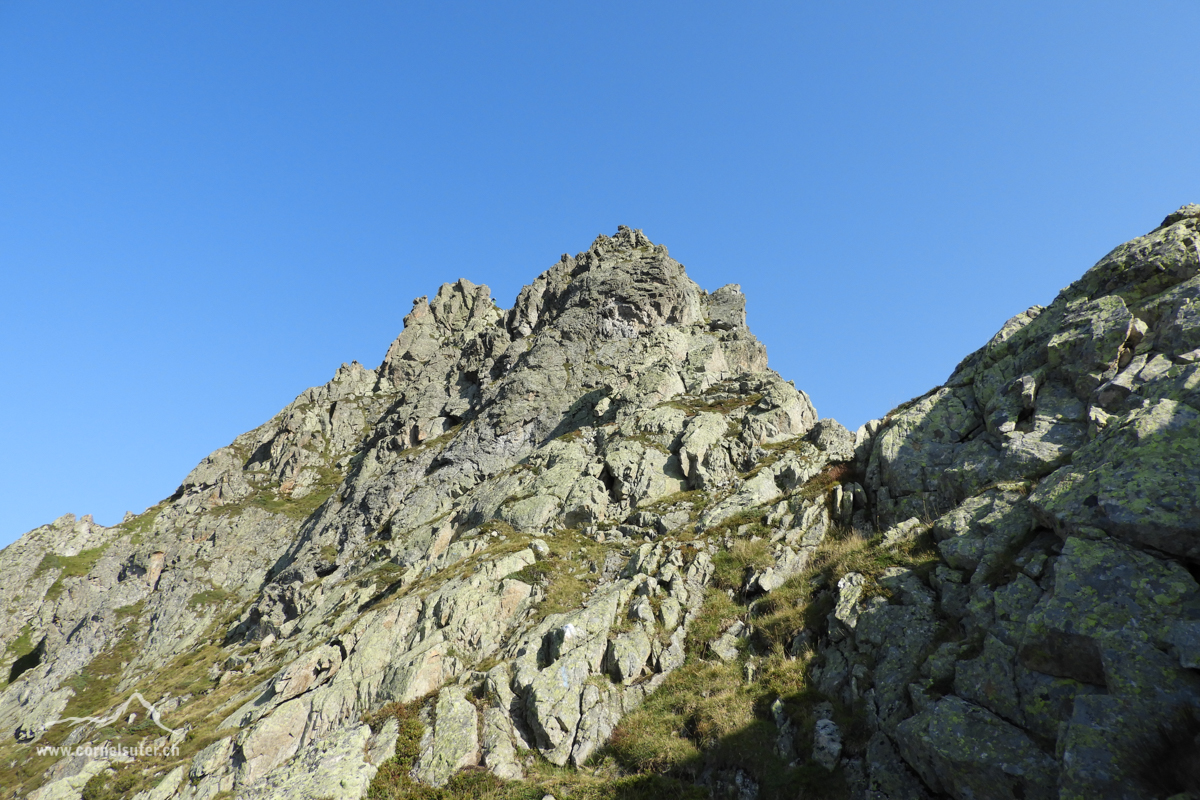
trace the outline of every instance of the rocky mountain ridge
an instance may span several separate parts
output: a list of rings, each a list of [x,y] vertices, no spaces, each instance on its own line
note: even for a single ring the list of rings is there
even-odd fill
[[[0,695],[1,758],[9,797],[500,797],[795,797],[1158,797],[1200,788],[1187,766],[1200,694],[1200,315],[1200,206],[1186,206],[1148,235],[1117,248],[1048,305],[1018,314],[940,386],[853,433],[818,416],[806,395],[768,369],[765,349],[748,330],[739,287],[704,293],[662,247],[627,227],[543,272],[504,312],[484,287],[461,280],[418,300],[376,371],[353,363],[196,467],[168,500],[110,529],[67,516],[0,551],[0,627],[10,682]],[[165,755],[38,753],[38,747],[153,742]],[[154,704],[155,714],[108,720],[135,691]]]

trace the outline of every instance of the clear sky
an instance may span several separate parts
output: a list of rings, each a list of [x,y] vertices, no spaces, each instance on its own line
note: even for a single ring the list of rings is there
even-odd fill
[[[767,344],[773,368],[811,394],[819,412],[853,427],[936,385],[1013,314],[1052,297],[1116,244],[1147,231],[1184,202],[1200,202],[1200,95],[1196,83],[1200,5],[1190,2],[912,3],[216,2],[7,2],[0,3],[0,414],[0,545],[68,511],[111,524],[168,496],[200,458],[267,419],[308,386],[326,382],[342,361],[377,366],[415,298],[459,277],[490,285],[501,306],[556,259],[625,224],[666,245],[702,287],[742,284],[752,330]]]

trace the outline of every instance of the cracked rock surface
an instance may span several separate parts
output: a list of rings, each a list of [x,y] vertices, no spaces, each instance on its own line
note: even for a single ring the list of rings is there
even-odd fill
[[[440,788],[479,770],[501,781],[537,781],[543,763],[584,773],[628,768],[629,721],[660,707],[662,693],[690,710],[672,735],[695,756],[660,768],[679,786],[716,797],[791,797],[801,790],[857,798],[1148,798],[1189,791],[1185,771],[1146,776],[1145,753],[1185,760],[1200,753],[1161,738],[1200,717],[1200,206],[1185,206],[1149,234],[1117,248],[1047,305],[1019,313],[940,386],[853,432],[818,416],[807,396],[768,368],[765,349],[745,326],[745,298],[736,284],[707,293],[640,231],[625,228],[543,272],[503,311],[486,288],[462,279],[416,301],[378,369],[343,364],[328,384],[307,390],[272,419],[205,458],[165,501],[110,528],[66,515],[0,551],[0,632],[8,681],[0,696],[0,797],[173,799],[364,797],[377,777]],[[149,762],[122,756],[36,756],[32,748],[103,740],[176,748]],[[722,741],[705,738],[702,707],[722,691],[746,698],[747,728]],[[803,677],[803,696],[768,689],[783,671]],[[686,688],[697,674],[737,676],[728,687]]]

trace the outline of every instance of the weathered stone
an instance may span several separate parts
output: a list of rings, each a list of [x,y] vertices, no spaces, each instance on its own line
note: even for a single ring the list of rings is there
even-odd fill
[[[241,765],[238,776],[238,783],[243,786],[252,784],[294,756],[300,746],[310,708],[310,701],[304,697],[298,697],[283,704],[242,736],[238,737],[238,748]]]
[[[310,743],[301,749],[292,760],[278,767],[253,786],[240,790],[237,796],[251,800],[304,800],[323,797],[358,798],[366,796],[369,785],[376,772],[376,766],[363,756],[370,737],[370,729],[365,725],[359,725],[327,738]]]
[[[891,735],[897,726],[910,712],[910,698],[909,685],[917,679],[922,662],[922,655],[932,647],[936,632],[936,626],[932,618],[932,609],[928,605],[904,607],[878,602],[868,605],[860,613],[854,632],[854,638],[859,650],[866,650],[872,654],[874,663],[873,677],[875,697],[876,715],[879,727]],[[849,702],[857,700],[857,680],[852,680],[852,693],[843,698]]]
[[[194,781],[206,776],[220,773],[229,769],[234,750],[234,742],[232,737],[225,737],[207,746],[193,757],[189,775]]]
[[[709,650],[715,654],[723,661],[733,661],[737,659],[740,652],[738,648],[739,636],[745,628],[743,624],[737,621],[719,637],[709,643]]]
[[[855,436],[834,419],[823,419],[816,422],[809,434],[810,439],[825,455],[829,461],[849,461],[854,458],[855,448]]]
[[[885,568],[877,581],[888,590],[902,605],[915,606],[931,610],[934,603],[933,593],[921,580],[917,574],[911,569],[896,567]]]
[[[778,756],[790,764],[796,756],[795,747],[795,727],[789,717],[781,700],[777,697],[773,702],[770,709],[772,720],[776,726],[777,732],[775,751]]]
[[[507,709],[488,708],[483,711],[482,751],[484,765],[495,775],[505,780],[518,780],[524,778],[524,772],[519,762],[513,740],[513,728]]]
[[[560,503],[552,496],[542,495],[519,500],[512,504],[504,507],[500,517],[516,528],[523,530],[539,530],[556,515]]]
[[[454,773],[466,766],[477,764],[479,760],[479,748],[478,721],[476,708],[467,698],[465,691],[458,687],[446,687],[439,694],[434,713],[433,727],[422,742],[421,751],[413,771],[414,778],[423,783],[434,786],[444,785]]]
[[[278,703],[289,700],[332,678],[342,664],[342,649],[336,646],[324,645],[303,656],[280,673],[272,687]]]
[[[152,789],[135,796],[135,800],[167,800],[174,797],[188,774],[188,769],[184,764],[167,773]]]
[[[1165,644],[1170,634],[1170,619],[1184,603],[1195,601],[1200,589],[1184,568],[1112,541],[1070,538],[1056,564],[1054,594],[1045,596],[1029,616],[1020,647],[1020,660],[1028,667],[1048,674],[1100,685],[1106,684],[1101,648],[1113,638],[1151,643]]]
[[[1181,666],[1191,669],[1200,669],[1200,620],[1179,620],[1173,624],[1166,639],[1179,659]]]
[[[584,764],[592,754],[606,741],[621,718],[624,711],[621,699],[614,687],[589,683],[583,687],[580,702],[580,719],[578,729],[570,754],[570,762],[577,766]]]
[[[1059,744],[1063,765],[1059,797],[1071,800],[1096,797],[1155,797],[1145,782],[1146,757],[1162,746],[1161,732],[1163,727],[1173,721],[1179,707],[1163,702],[1149,704],[1138,698],[1096,694],[1075,697],[1072,718],[1060,733]],[[1161,769],[1172,765],[1160,762],[1153,765]]]
[[[609,672],[613,679],[627,685],[639,678],[645,668],[651,653],[651,644],[650,639],[643,630],[638,629],[620,635],[609,642],[606,660]]]
[[[1015,680],[1016,650],[990,635],[985,638],[982,653],[972,659],[958,662],[954,678],[954,693],[963,699],[985,708],[1017,725],[1025,726],[1025,719]]]
[[[831,614],[830,623],[831,633],[837,632],[843,635],[852,632],[857,624],[859,613],[858,602],[863,593],[865,580],[861,573],[848,573],[839,580],[837,585],[838,593],[836,605]]]
[[[367,747],[366,758],[367,762],[377,767],[395,755],[395,747],[399,732],[399,725],[396,717],[389,717],[378,732],[371,737]]]
[[[883,543],[884,547],[893,547],[916,538],[921,533],[928,529],[927,525],[923,524],[920,519],[913,517],[889,528],[884,534]]]
[[[1131,412],[1122,422],[1110,422],[1100,435],[1077,452],[1070,466],[1060,469],[1043,482],[1029,499],[1048,522],[1067,535],[1088,527],[1100,528],[1115,536],[1200,562],[1200,446],[1200,410],[1167,398]]]
[[[870,800],[928,800],[930,796],[928,791],[898,754],[892,741],[883,732],[876,732],[868,742],[866,757]]]
[[[1058,678],[1031,670],[1018,663],[1015,668],[1015,680],[1020,699],[1025,728],[1032,737],[1044,743],[1049,743],[1057,740],[1063,723],[1070,719],[1075,701],[1078,696],[1103,692],[1103,688],[1068,679]]]
[[[947,696],[899,726],[896,741],[901,755],[931,789],[959,798],[1056,798],[1057,769],[1054,760],[1041,751],[1019,729],[979,707],[952,696]]]
[[[834,721],[830,719],[818,719],[815,724],[813,738],[813,746],[812,757],[815,762],[827,770],[835,769],[840,759],[842,748],[842,742],[840,730]]]

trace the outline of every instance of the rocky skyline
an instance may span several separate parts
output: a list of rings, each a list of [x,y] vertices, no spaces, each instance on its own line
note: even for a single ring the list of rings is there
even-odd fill
[[[9,797],[51,798],[554,797],[872,797],[1156,797],[1196,789],[1193,715],[1200,706],[1200,396],[1200,205],[1173,212],[1155,231],[1118,247],[1049,303],[1017,314],[940,385],[853,431],[819,415],[804,392],[769,369],[766,350],[746,326],[746,298],[736,284],[705,293],[661,245],[626,227],[542,272],[505,311],[486,288],[461,279],[417,300],[378,369],[353,363],[197,465],[170,498],[112,528],[67,515],[0,551],[0,633],[9,683],[0,695],[0,781]],[[36,749],[153,742],[156,754],[97,758]],[[135,692],[154,712],[123,716]]]

